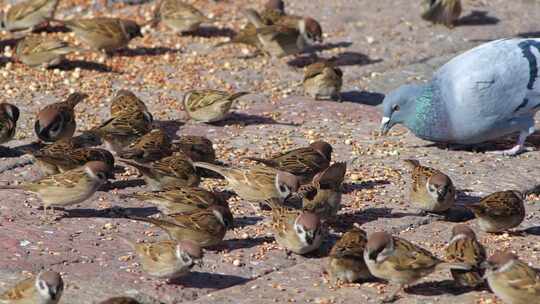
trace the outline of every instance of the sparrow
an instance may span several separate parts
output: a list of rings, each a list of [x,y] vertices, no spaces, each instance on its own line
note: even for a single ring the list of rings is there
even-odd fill
[[[38,195],[43,202],[45,215],[49,206],[66,206],[80,203],[88,199],[106,182],[112,168],[104,162],[98,161],[91,161],[81,167],[43,178],[33,182],[24,182],[18,185],[0,185],[0,189],[21,189]]]
[[[365,231],[357,227],[353,227],[345,233],[342,236],[335,244],[332,248],[329,255],[329,263],[327,269],[330,276],[334,282],[339,281],[346,283],[352,283],[361,280],[367,280],[372,278],[372,276],[368,269],[364,260],[363,252],[367,242],[367,236]]]
[[[134,141],[152,130],[153,116],[148,112],[134,111],[136,112],[122,112],[104,122],[99,126],[85,132],[85,136],[89,137],[97,136],[104,141],[107,149],[112,151],[119,155]]]
[[[155,225],[164,230],[168,235],[170,239],[178,241],[191,241],[196,243],[203,248],[217,245],[221,243],[228,229],[232,227],[233,216],[228,209],[218,205],[214,205],[206,209],[198,210],[191,212],[179,213],[166,216],[162,219],[159,219],[126,215],[126,217],[133,220],[147,222]]]
[[[268,53],[272,56],[278,58],[293,54],[296,54],[305,50],[305,48],[317,42],[322,42],[322,30],[319,23],[312,18],[308,17],[297,19],[291,25],[289,21],[270,25],[266,25],[259,14],[255,10],[247,9],[243,13],[256,28],[257,37],[264,51]]]
[[[311,252],[319,248],[323,240],[323,227],[319,217],[313,213],[296,209],[289,208],[282,205],[279,199],[274,198],[269,200],[265,201],[271,208],[271,229],[277,243],[288,251],[301,255]]]
[[[270,167],[260,166],[253,166],[246,168],[230,168],[208,163],[196,162],[192,164],[199,168],[204,168],[215,172],[223,176],[228,183],[229,187],[239,196],[243,199],[249,201],[255,201],[260,202],[274,198],[284,201],[290,194],[297,191],[299,186],[299,181],[297,177],[287,172],[281,171]]]
[[[20,115],[20,110],[15,105],[8,103],[0,103],[0,145],[9,142],[14,137],[16,129],[16,125]]]
[[[101,161],[107,164],[110,168],[114,168],[114,156],[107,150],[96,148],[83,147],[79,148],[79,144],[76,139],[69,138],[67,139],[62,139],[37,151],[31,152],[32,155],[35,159],[38,166],[44,175],[48,176],[68,171],[84,165],[86,163],[90,161]]]
[[[249,23],[242,29],[229,41],[217,44],[215,47],[220,47],[224,45],[231,44],[238,44],[238,43],[250,45],[259,48],[257,49],[262,49],[263,47],[257,35],[257,28],[251,23]],[[281,18],[285,16],[284,5],[283,1],[279,0],[269,0],[265,5],[263,11],[261,11],[260,16],[264,24],[268,26],[272,25],[278,22]]]
[[[200,178],[197,174],[191,161],[180,154],[176,154],[148,164],[143,164],[128,160],[121,159],[122,162],[128,165],[135,167],[142,174],[145,181],[153,191],[159,191],[169,185],[175,185],[196,186],[200,183]]]
[[[207,17],[197,9],[191,5],[182,1],[176,0],[161,0],[154,13],[153,25],[157,25],[160,20],[162,22],[177,33],[192,32],[198,29],[201,23],[210,23],[214,21]]]
[[[304,72],[303,86],[305,94],[316,100],[325,99],[333,100],[334,99],[341,101],[340,93],[343,83],[342,76],[343,78],[343,73],[341,69],[334,66],[334,64],[328,61],[320,61],[307,66]]]
[[[59,273],[51,271],[45,271],[40,273],[35,277],[26,279],[20,282],[4,293],[0,295],[0,303],[5,304],[56,304],[62,296],[64,285],[61,275]]]
[[[391,283],[396,283],[400,286],[383,302],[394,302],[397,298],[397,294],[404,286],[412,283],[430,274],[435,271],[445,269],[453,269],[470,270],[471,267],[463,263],[451,263],[443,262],[428,251],[406,240],[393,236],[386,232],[376,232],[369,235],[367,243],[364,252],[364,259],[369,270],[373,276],[387,281]]]
[[[213,90],[208,89],[206,90],[193,90],[188,92],[184,95],[183,102],[185,111],[192,120],[200,122],[209,123],[219,121],[224,119],[228,113],[233,103],[236,99],[250,93],[248,92],[239,92],[231,94],[223,91]]]
[[[159,160],[172,154],[171,145],[171,140],[167,134],[160,128],[156,128],[147,133],[134,141],[119,155],[121,158],[130,159],[140,163],[146,163]]]
[[[140,112],[145,113],[152,118],[149,120],[153,120],[151,115],[143,101],[136,96],[135,94],[128,90],[120,89],[116,94],[111,101],[110,112],[111,117],[116,117],[122,113],[126,113]]]
[[[69,95],[65,101],[48,105],[39,111],[34,125],[34,129],[39,139],[45,142],[53,142],[63,138],[68,138],[72,137],[76,129],[76,122],[74,108],[81,101],[88,97],[88,95],[80,92],[76,92]]]
[[[249,157],[243,158],[258,162],[270,167],[283,171],[288,172],[299,177],[302,184],[309,183],[317,173],[324,171],[330,164],[331,160],[331,156],[333,149],[331,145],[323,141],[317,141],[312,143],[307,147],[298,148],[273,156],[268,159]]]
[[[446,249],[446,253],[445,260],[451,262],[457,262],[466,263],[471,266],[471,270],[467,271],[452,269],[451,273],[454,280],[458,285],[462,286],[475,288],[483,284],[483,272],[480,265],[486,260],[486,251],[482,244],[478,241],[474,232],[470,227],[464,224],[458,224],[453,227],[452,232],[452,237]]]
[[[208,138],[201,136],[183,135],[171,144],[171,149],[174,151],[180,152],[189,157],[192,161],[197,162],[206,162],[213,163],[216,159],[216,155],[215,151],[213,147],[213,143]]]
[[[436,24],[443,24],[451,29],[453,27],[460,16],[462,11],[461,0],[423,0],[421,17],[425,20],[432,22]]]
[[[481,230],[485,232],[494,233],[501,232],[516,227],[522,222],[525,217],[525,209],[522,195],[519,191],[511,190],[506,191],[496,192],[481,199],[478,203],[465,205],[465,207],[471,210],[478,219],[478,223]]]
[[[13,59],[31,67],[42,67],[47,68],[58,65],[65,59],[65,55],[75,52],[83,52],[83,49],[71,46],[66,42],[52,37],[36,35],[28,36],[18,42],[15,50],[15,54]]]
[[[446,211],[454,205],[455,201],[456,191],[451,179],[447,175],[436,169],[420,165],[419,161],[412,159],[403,160],[411,169],[411,178],[409,195],[410,201],[424,212],[442,212]]]
[[[142,192],[138,192],[121,196],[121,197],[134,198],[139,200],[146,201],[157,206],[160,211],[165,214],[171,214],[185,212],[189,212],[203,209],[207,209],[211,206],[216,205],[222,206],[228,209],[229,207],[226,201],[216,193],[197,187],[175,186],[177,187],[167,187],[165,191]]]
[[[179,241],[166,240],[153,243],[136,243],[126,239],[122,238],[135,252],[139,259],[143,270],[150,275],[158,278],[172,280],[184,276],[189,273],[192,267],[201,259],[203,254],[199,245],[189,240]]]
[[[302,198],[302,206],[304,210],[312,212],[318,215],[323,220],[334,219],[341,207],[342,185],[346,171],[346,163],[342,162],[335,163],[322,172],[318,173],[313,179],[311,185],[302,186],[299,191],[300,195]]]
[[[510,252],[505,252],[497,251],[485,262],[486,270],[485,276],[491,290],[505,303],[510,304],[524,304],[539,303],[540,299],[540,274],[538,271],[519,259],[516,255]]]
[[[141,304],[141,303],[134,299],[129,297],[115,297],[101,302],[98,304]]]
[[[77,18],[69,20],[55,20],[69,29],[81,40],[91,48],[99,51],[103,51],[109,55],[118,49],[126,47],[131,40],[137,37],[142,37],[141,28],[135,21],[117,18],[99,17],[93,18]]]
[[[11,32],[22,31],[32,31],[45,24],[53,18],[56,9],[59,1],[57,0],[27,0],[29,1],[20,2],[14,5],[6,12],[2,16],[0,26],[1,29]]]

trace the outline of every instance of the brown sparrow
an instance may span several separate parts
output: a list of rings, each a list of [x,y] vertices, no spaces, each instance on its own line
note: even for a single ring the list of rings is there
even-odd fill
[[[334,219],[341,207],[342,185],[346,171],[346,163],[342,162],[338,163],[335,163],[322,172],[318,173],[313,179],[312,185],[307,185],[300,188],[300,195],[302,198],[302,209],[315,213],[323,220]]]
[[[175,185],[196,186],[200,183],[200,178],[197,174],[191,161],[180,154],[176,154],[148,164],[141,164],[133,161],[125,160],[120,160],[124,163],[134,167],[143,175],[145,181],[153,191],[159,191],[169,185]]]
[[[470,270],[470,266],[463,263],[447,263],[442,261],[433,255],[428,251],[406,240],[393,236],[386,232],[375,232],[369,236],[364,252],[364,258],[369,270],[373,276],[390,282],[399,284],[398,288],[389,297],[384,300],[386,302],[392,302],[396,300],[397,293],[406,285],[410,284],[428,275],[437,270],[448,269],[455,269]]]
[[[525,209],[522,195],[519,191],[510,190],[506,191],[496,192],[481,199],[478,203],[466,205],[464,206],[471,210],[478,219],[478,223],[481,230],[492,233],[501,232],[516,227],[522,222],[525,217]]]
[[[134,299],[129,297],[114,297],[101,302],[98,304],[141,304],[141,303]]]
[[[365,246],[367,242],[367,236],[365,231],[357,227],[353,227],[345,233],[343,235],[332,248],[330,252],[327,270],[333,281],[340,281],[344,283],[352,283],[361,280],[367,280],[373,278],[366,265],[363,254]]]
[[[162,279],[172,280],[183,276],[189,273],[192,267],[201,259],[203,254],[199,245],[189,240],[179,241],[166,240],[153,243],[136,243],[126,239],[123,239],[136,253],[141,263],[143,270],[150,275]]]
[[[57,304],[63,293],[64,285],[61,275],[59,273],[51,271],[45,271],[40,273],[35,277],[26,279],[20,282],[4,293],[0,295],[0,303],[7,304]]]
[[[162,219],[159,219],[126,215],[127,218],[134,220],[147,222],[155,225],[164,230],[172,240],[183,241],[188,240],[196,243],[203,247],[209,247],[217,245],[221,243],[225,235],[228,228],[232,227],[232,223],[233,217],[229,210],[222,206],[214,205],[206,209],[198,210],[191,212],[173,214],[166,216]]]
[[[90,161],[101,161],[106,163],[110,168],[114,168],[114,156],[108,151],[103,149],[82,147],[78,148],[77,140],[70,138],[68,139],[62,139],[37,151],[31,152],[43,174],[48,175],[53,175],[77,168]]]
[[[443,24],[450,28],[454,27],[454,26],[460,15],[462,11],[461,0],[424,0],[422,5],[423,9],[421,16],[424,20],[430,21],[436,24]]]
[[[153,23],[156,24],[160,21],[162,22],[177,33],[190,32],[197,30],[201,23],[211,23],[213,20],[205,16],[196,8],[189,4],[179,0],[161,0],[155,10]]]
[[[453,206],[455,202],[456,191],[451,179],[445,174],[438,170],[428,167],[420,165],[419,161],[412,159],[408,159],[404,161],[411,169],[411,178],[409,196],[412,203],[417,206],[423,211],[432,212],[444,212]]]
[[[195,121],[209,123],[219,121],[224,119],[228,113],[234,101],[238,98],[249,93],[250,92],[239,92],[231,94],[226,92],[208,89],[206,90],[193,90],[186,93],[183,100],[184,108],[189,117]]]
[[[330,164],[331,160],[331,156],[333,149],[331,145],[323,141],[315,141],[307,147],[299,148],[288,151],[278,155],[273,156],[268,159],[264,159],[252,157],[244,158],[265,164],[267,166],[283,171],[288,172],[301,178],[301,184],[309,183],[316,174],[326,169]]]
[[[516,255],[510,252],[503,252],[499,251],[490,256],[485,264],[487,269],[485,276],[490,288],[504,303],[511,304],[526,304],[539,303],[540,299],[540,274],[538,271],[519,259]]]
[[[38,112],[35,124],[34,129],[39,139],[45,142],[53,142],[63,138],[69,138],[73,136],[76,128],[76,124],[74,108],[78,103],[85,99],[88,95],[76,92],[69,95],[65,101],[48,105],[46,106]]]
[[[282,57],[304,51],[305,48],[316,42],[322,42],[322,30],[318,22],[313,19],[308,17],[302,18],[290,24],[286,22],[270,25],[266,25],[259,14],[254,10],[248,9],[243,11],[247,18],[256,27],[257,36],[264,51],[275,57]]]
[[[58,4],[59,0],[30,0],[18,3],[12,6],[7,12],[2,15],[0,28],[12,32],[26,30],[31,31],[43,25],[52,19]]]
[[[279,199],[273,198],[265,202],[272,208],[271,225],[271,230],[273,231],[274,237],[277,243],[288,251],[302,255],[318,249],[322,243],[323,239],[323,227],[319,217],[315,214],[310,212],[289,208],[282,205]]]
[[[327,61],[320,61],[307,66],[304,73],[303,86],[305,94],[316,100],[325,99],[333,100],[334,99],[341,101],[340,93],[343,82],[342,78],[343,74],[342,70],[331,63]]]
[[[182,153],[188,157],[195,162],[207,162],[211,163],[215,161],[216,157],[216,153],[213,147],[213,143],[208,138],[201,136],[183,135],[178,139],[172,143],[171,148],[173,151],[177,151]]]
[[[16,129],[16,125],[19,118],[20,112],[18,108],[14,105],[7,103],[0,103],[0,144],[6,143],[10,141],[14,137]]]
[[[149,202],[157,206],[160,211],[165,214],[171,214],[185,212],[189,212],[202,209],[207,209],[211,206],[216,205],[220,205],[226,208],[229,208],[228,204],[218,195],[214,193],[198,187],[192,187],[179,186],[175,187],[170,187],[165,191],[143,192],[138,192],[131,194],[123,195],[123,197],[129,197]]]
[[[125,149],[121,152],[120,157],[133,160],[140,163],[145,163],[159,160],[172,154],[171,145],[171,140],[167,134],[162,129],[156,128],[134,141]]]
[[[18,42],[15,51],[14,59],[22,63],[31,67],[42,67],[47,68],[58,65],[62,62],[67,54],[74,52],[81,52],[86,50],[71,46],[67,42],[51,37],[36,35],[28,36]]]
[[[452,232],[452,237],[446,249],[446,253],[445,260],[451,262],[457,262],[466,263],[471,266],[471,270],[467,271],[452,269],[451,273],[456,283],[461,286],[472,287],[474,288],[483,284],[483,272],[480,268],[482,263],[486,260],[486,253],[484,248],[476,238],[476,235],[470,227],[464,224],[458,224],[453,227]]]
[[[152,129],[153,117],[149,112],[144,112],[137,111],[133,112],[122,112],[106,121],[99,126],[88,131],[85,132],[91,135],[95,135],[101,138],[105,143],[107,149],[113,151],[117,154],[122,154],[123,150],[128,147],[131,143],[147,133]]]
[[[24,182],[18,185],[0,185],[0,189],[21,189],[38,195],[43,202],[45,213],[49,206],[66,206],[80,203],[88,199],[106,182],[112,168],[106,163],[99,161],[91,161],[81,167],[43,178],[33,182]]]
[[[230,188],[239,196],[244,200],[260,202],[274,198],[284,201],[290,194],[297,191],[299,186],[299,182],[297,177],[287,172],[277,170],[271,167],[259,166],[253,166],[246,168],[230,168],[208,163],[199,162],[195,162],[194,167],[205,168],[215,172],[223,176],[226,180]]]
[[[112,54],[115,50],[126,47],[131,40],[137,37],[142,37],[140,26],[135,21],[116,18],[101,17],[89,18],[91,19],[78,18],[70,20],[55,20],[74,32],[77,37],[93,49],[106,52],[108,54]]]
[[[111,101],[110,112],[111,117],[115,117],[122,113],[129,112],[127,113],[137,112],[141,112],[146,113],[151,116],[151,115],[143,101],[136,96],[135,94],[128,90],[120,89],[116,94]]]

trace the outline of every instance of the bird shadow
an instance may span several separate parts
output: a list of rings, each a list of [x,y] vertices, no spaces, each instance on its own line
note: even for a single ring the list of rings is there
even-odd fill
[[[211,125],[222,127],[230,125],[239,125],[243,126],[256,125],[269,124],[276,125],[295,126],[299,126],[298,124],[292,123],[279,122],[273,119],[273,118],[257,115],[246,114],[246,113],[231,112],[226,119],[217,122],[209,123]]]
[[[385,97],[385,95],[381,93],[376,92],[360,91],[349,91],[345,92],[341,92],[340,96],[343,102],[348,102],[362,104],[372,106],[376,106],[382,104]]]
[[[223,242],[219,247],[222,249],[226,249],[230,251],[241,249],[247,249],[264,244],[265,243],[269,243],[273,242],[274,239],[270,237],[255,237],[257,238],[237,239],[228,239]]]
[[[126,57],[153,56],[158,56],[163,55],[169,53],[180,53],[181,51],[180,49],[176,49],[165,47],[156,47],[152,48],[144,47],[139,47],[135,48],[127,48],[119,50],[115,53],[119,56]]]
[[[473,10],[470,14],[462,17],[456,21],[456,26],[472,26],[493,25],[498,24],[501,20],[498,18],[493,16],[489,16],[487,11]]]
[[[13,148],[2,146],[0,146],[0,157],[5,158],[13,158],[20,157],[26,154],[28,150],[24,150],[26,149],[30,149],[29,147],[25,147],[29,145],[23,145],[21,146],[13,147]]]
[[[57,68],[63,71],[72,71],[78,68],[82,70],[95,71],[99,72],[108,73],[112,72],[115,73],[120,73],[115,71],[109,67],[103,64],[95,62],[83,60],[63,60],[60,64],[50,68]]]
[[[319,61],[327,61],[331,62],[336,66],[352,66],[356,65],[361,66],[381,62],[383,59],[372,59],[368,56],[364,54],[357,52],[343,52],[339,54],[330,58],[326,58],[318,57],[315,53],[310,53],[299,56],[287,62],[288,65],[294,67],[298,68],[302,68]]]
[[[376,207],[367,208],[348,213],[344,213],[339,215],[339,221],[336,221],[332,226],[336,231],[341,232],[347,231],[349,229],[355,224],[362,225],[369,222],[375,221],[380,218],[399,218],[411,216],[419,216],[415,213],[392,212],[393,210],[392,208],[382,207],[383,208]]]
[[[479,288],[474,288],[457,286],[453,280],[445,280],[441,281],[433,281],[420,283],[409,287],[405,289],[405,292],[409,294],[419,295],[426,296],[438,296],[448,294],[455,296],[461,295],[478,289]]]
[[[516,35],[517,37],[526,38],[539,38],[540,36],[540,31],[535,31],[533,32],[525,32],[519,33]]]
[[[311,51],[320,52],[322,51],[329,50],[337,48],[346,48],[350,47],[353,43],[351,42],[341,41],[343,42],[331,43],[325,43],[311,46],[309,50]]]
[[[200,26],[199,28],[193,31],[189,32],[181,33],[184,35],[200,37],[207,38],[226,37],[233,38],[236,33],[232,29],[228,28],[220,28],[213,26]]]
[[[15,49],[16,46],[19,41],[23,39],[21,38],[7,38],[9,39],[1,40],[0,41],[0,49],[3,52],[6,47],[10,47],[11,49]]]
[[[215,273],[200,272],[196,271],[192,271],[190,275],[173,280],[168,283],[176,285],[182,285],[183,287],[194,288],[224,289],[237,285],[246,283],[251,280],[246,278],[234,275],[230,275]]]
[[[387,185],[391,183],[387,180],[373,180],[371,181],[366,181],[350,183],[343,183],[343,194],[349,194],[354,192],[368,189],[372,189],[380,185]]]
[[[263,217],[261,216],[242,216],[244,217],[235,218],[234,221],[235,222],[234,225],[235,228],[243,228],[249,226],[255,225],[262,220],[263,220]]]
[[[184,123],[178,120],[163,120],[159,121],[155,121],[153,122],[153,126],[164,130],[167,135],[173,140],[176,140],[180,138],[177,134],[177,133],[184,124]]]
[[[105,185],[99,190],[106,192],[112,190],[119,190],[127,188],[138,187],[140,187],[146,185],[145,181],[141,179],[134,179],[132,180],[126,180],[116,181],[109,183]]]
[[[105,209],[100,210],[92,209],[68,209],[64,210],[65,214],[62,218],[127,218],[126,215],[142,217],[147,217],[159,213],[159,210],[155,207],[130,208],[116,207],[113,207]]]

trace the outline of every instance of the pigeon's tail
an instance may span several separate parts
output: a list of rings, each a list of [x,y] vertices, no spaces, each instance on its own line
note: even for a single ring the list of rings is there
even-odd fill
[[[442,263],[441,263],[436,266],[436,270],[452,270],[450,269],[463,270],[468,271],[472,269],[472,267],[471,265],[466,263],[452,262],[453,263],[448,262],[444,262]]]
[[[193,165],[194,167],[199,168],[203,168],[217,173],[225,177],[228,175],[226,174],[229,169],[218,165],[204,162],[194,162]]]

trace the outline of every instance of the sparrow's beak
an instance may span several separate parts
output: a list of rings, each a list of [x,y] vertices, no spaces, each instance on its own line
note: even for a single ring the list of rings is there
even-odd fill
[[[390,125],[391,119],[388,117],[383,117],[381,121],[380,130],[382,135],[386,135],[392,126],[391,127],[391,123]]]

